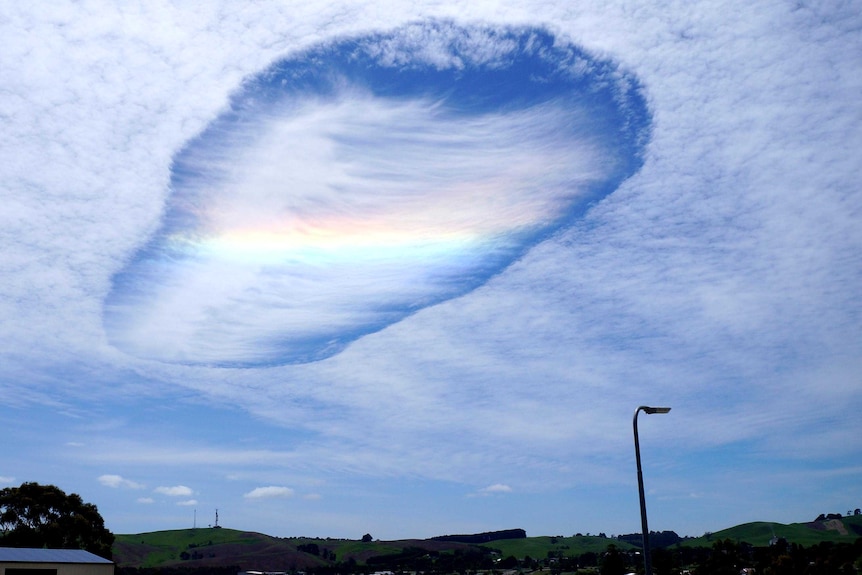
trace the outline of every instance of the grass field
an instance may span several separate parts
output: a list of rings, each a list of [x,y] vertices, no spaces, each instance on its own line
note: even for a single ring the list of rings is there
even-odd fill
[[[825,541],[838,542],[852,542],[862,536],[862,515],[844,517],[840,520],[836,520],[806,523],[785,524],[769,522],[754,522],[740,525],[712,533],[709,537],[701,537],[687,540],[684,545],[692,547],[710,547],[717,539],[729,539],[733,541],[746,542],[755,546],[767,546],[773,536],[786,539],[789,543],[796,543],[803,546],[811,546]]]
[[[195,553],[192,563],[219,565],[229,564],[288,565],[300,570],[333,562],[297,549],[300,545],[316,544],[322,552],[334,553],[336,561],[354,560],[362,565],[371,557],[397,554],[410,547],[422,547],[430,551],[449,552],[470,546],[466,544],[425,540],[381,541],[365,542],[341,539],[283,538],[223,528],[200,528],[115,536],[114,555],[118,565],[142,567],[155,567],[182,563]],[[737,542],[746,542],[755,546],[767,546],[774,535],[805,547],[824,542],[853,542],[862,535],[862,514],[829,521],[787,524],[767,522],[753,522],[718,531],[707,536],[684,540],[679,544],[689,547],[711,547],[716,541],[727,539]],[[499,550],[502,558],[513,556],[521,560],[528,556],[540,560],[553,556],[573,557],[587,553],[602,553],[612,543],[622,550],[633,549],[633,545],[619,540],[596,536],[553,537],[537,536],[518,539],[504,539],[482,544],[486,548]]]
[[[594,536],[555,537],[544,536],[517,539],[499,540],[483,544],[482,546],[500,550],[502,557],[514,556],[519,559],[529,556],[534,559],[545,559],[550,551],[556,556],[575,556],[591,552],[601,552],[606,551],[609,544],[613,544],[624,550],[634,547],[630,544],[612,539]]]
[[[252,545],[259,542],[260,538],[248,533],[231,529],[217,528],[202,528],[198,529],[173,530],[127,535],[116,535],[114,547],[116,555],[122,556],[127,555],[134,557],[134,563],[142,567],[152,567],[180,560],[180,554],[184,551],[199,549],[203,550],[216,545]]]
[[[335,561],[343,561],[351,558],[363,565],[370,557],[399,554],[407,547],[420,547],[443,552],[470,546],[460,543],[446,543],[427,540],[384,541],[363,542],[356,540],[308,538],[280,538],[258,533],[246,532],[224,528],[198,528],[196,529],[174,530],[116,536],[113,552],[115,561],[121,566],[152,567],[183,564],[188,565],[254,565],[261,568],[270,565],[286,565],[292,568],[301,569],[332,563],[329,555],[324,556],[324,551],[335,554]],[[315,544],[320,552],[320,556],[301,551],[297,547]]]

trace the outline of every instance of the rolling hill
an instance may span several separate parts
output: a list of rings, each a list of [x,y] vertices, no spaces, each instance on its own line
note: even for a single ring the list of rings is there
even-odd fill
[[[717,540],[729,539],[733,541],[745,542],[755,546],[767,546],[773,537],[783,538],[789,542],[805,546],[814,545],[823,542],[852,542],[862,536],[862,514],[831,519],[801,523],[785,524],[770,522],[753,522],[736,526],[696,538],[685,540],[684,545],[694,547],[709,547]]]
[[[465,543],[428,540],[377,541],[365,542],[354,540],[310,538],[280,538],[254,532],[241,531],[218,527],[162,531],[137,534],[117,535],[113,549],[114,560],[118,567],[152,568],[157,567],[213,567],[236,566],[243,569],[268,570],[302,570],[352,560],[359,564],[367,564],[372,558],[399,555],[406,549],[421,549],[437,553],[468,549],[475,546]]]
[[[463,554],[484,549],[483,553],[493,550],[501,557],[544,559],[548,557],[574,557],[587,553],[601,553],[611,544],[622,550],[632,549],[637,547],[619,539],[599,536],[550,537],[542,536],[501,539],[478,544],[430,539],[420,540],[368,541],[322,538],[280,538],[258,533],[218,527],[165,531],[117,536],[113,549],[115,562],[119,568],[214,567],[234,567],[267,571],[306,570],[339,562],[354,562],[358,565],[381,565],[389,558],[421,554]],[[685,538],[677,544],[687,547],[712,547],[715,541],[727,539],[760,547],[768,546],[773,537],[783,538],[792,543],[808,546],[823,542],[852,542],[862,536],[862,515],[802,523],[786,524],[767,522],[756,522],[740,525],[695,538]]]

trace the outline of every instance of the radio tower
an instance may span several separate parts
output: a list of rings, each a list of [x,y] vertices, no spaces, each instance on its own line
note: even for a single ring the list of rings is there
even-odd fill
[[[219,528],[218,521],[218,509],[216,509],[215,512],[215,521],[214,528]]]

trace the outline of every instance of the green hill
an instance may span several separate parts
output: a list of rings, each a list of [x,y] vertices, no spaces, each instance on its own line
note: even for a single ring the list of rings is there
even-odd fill
[[[486,555],[492,550],[499,552],[499,558],[515,557],[520,560],[529,557],[535,560],[578,556],[588,553],[602,553],[611,543],[623,551],[637,547],[621,540],[598,536],[551,537],[542,536],[495,540],[477,545],[450,541],[424,540],[377,541],[365,542],[356,540],[311,538],[279,538],[259,533],[220,528],[200,528],[125,535],[117,535],[113,550],[115,563],[121,568],[183,567],[196,568],[237,567],[247,570],[306,570],[339,562],[354,562],[358,565],[383,565],[401,558],[413,558],[424,555],[437,557],[478,553]],[[851,543],[862,536],[862,515],[804,523],[785,524],[766,522],[747,523],[696,538],[686,538],[678,544],[687,547],[712,547],[716,541],[727,539],[760,547],[768,546],[773,536],[808,547],[825,541]]]
[[[550,556],[561,557],[572,557],[591,552],[597,553],[606,551],[609,544],[614,544],[620,549],[627,550],[635,547],[628,543],[598,536],[584,536],[562,537],[538,536],[519,539],[499,540],[481,544],[484,547],[499,550],[502,557],[514,556],[519,559],[523,559],[528,556],[534,559],[544,559]]]
[[[274,570],[294,569],[303,570],[340,561],[353,561],[362,566],[384,557],[391,557],[421,549],[431,554],[462,553],[479,548],[498,551],[501,557],[545,559],[552,556],[575,556],[590,552],[603,552],[611,542],[622,549],[632,548],[629,544],[599,536],[551,537],[547,536],[496,540],[478,545],[450,541],[422,540],[378,541],[367,542],[339,539],[279,538],[257,533],[221,528],[199,528],[124,535],[117,535],[113,551],[115,561],[119,567],[177,567],[238,566],[245,569]]]
[[[195,567],[235,565],[244,567],[253,565],[260,569],[304,569],[327,563],[318,557],[298,550],[296,540],[285,540],[258,533],[240,531],[222,528],[200,528],[125,535],[117,535],[113,549],[114,560],[119,567],[143,567],[186,566]]]
[[[752,522],[729,528],[697,538],[686,540],[681,544],[690,547],[709,547],[717,540],[729,539],[738,542],[745,542],[755,546],[768,546],[770,541],[774,537],[782,538],[791,543],[796,543],[803,546],[809,546],[824,542],[854,542],[857,538],[862,537],[862,514],[835,519],[816,521],[805,523],[784,524],[771,522]]]
[[[423,540],[381,541],[364,542],[356,540],[311,538],[280,538],[253,532],[247,532],[218,527],[162,531],[137,534],[117,535],[113,549],[114,560],[118,567],[150,568],[155,567],[187,567],[191,568],[236,566],[245,569],[281,571],[286,570],[302,570],[351,560],[362,566],[371,559],[402,554],[408,549],[421,549],[435,553],[452,553],[476,547],[464,543]]]

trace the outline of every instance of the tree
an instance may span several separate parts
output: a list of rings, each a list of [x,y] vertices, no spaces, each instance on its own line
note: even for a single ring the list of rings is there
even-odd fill
[[[307,544],[302,544],[297,546],[297,549],[302,552],[308,553],[316,556],[320,556],[320,550],[319,546],[315,543],[309,543]]]
[[[747,555],[751,547],[744,543],[737,543],[728,538],[714,541],[711,552],[707,560],[697,569],[696,573],[700,574],[715,575],[737,575],[744,566],[748,563],[748,559]]]
[[[623,575],[626,571],[626,563],[623,556],[614,544],[608,544],[607,550],[604,554],[600,563],[600,567],[599,571],[601,575]]]
[[[370,534],[366,533],[362,538],[362,542],[370,542],[374,539],[373,538]]]
[[[10,487],[0,490],[0,546],[66,549],[83,549],[110,560],[114,536],[104,525],[104,521],[95,505],[83,502],[80,496],[74,493],[69,495],[54,485],[43,485],[33,482],[25,482],[19,487]]]

